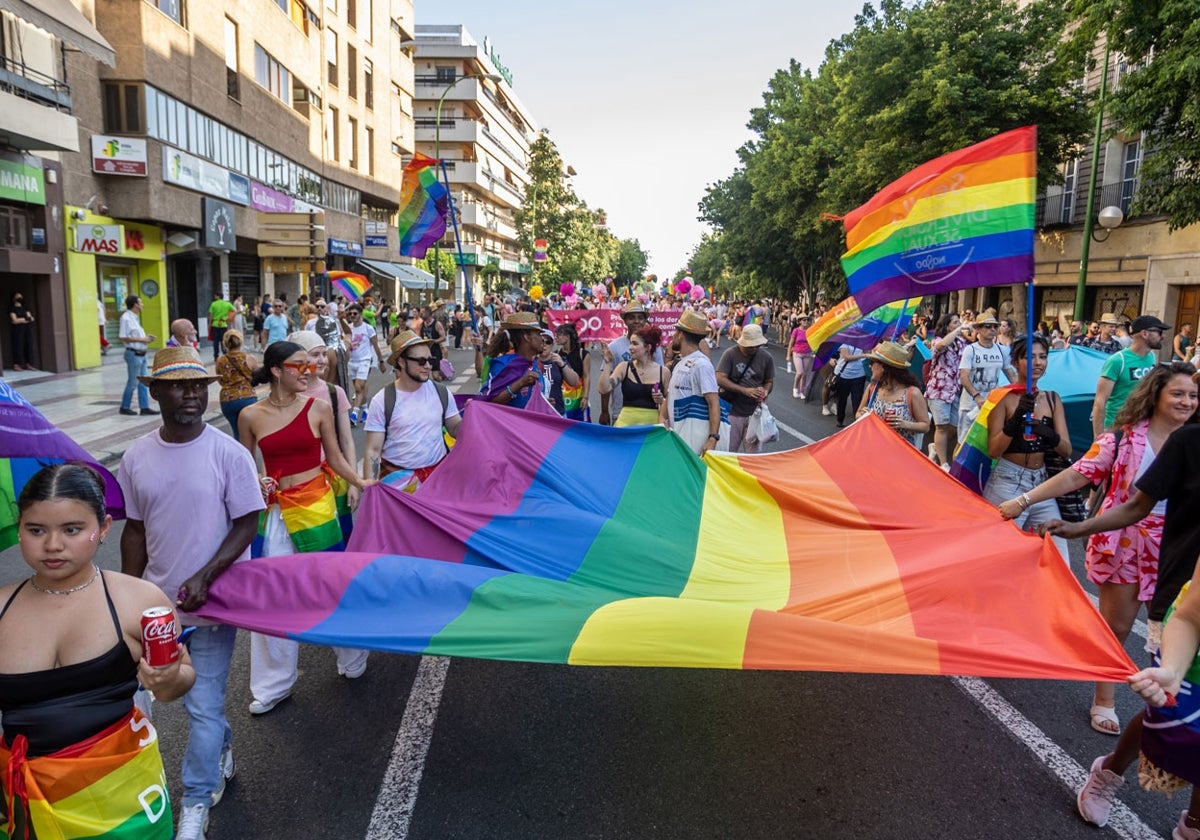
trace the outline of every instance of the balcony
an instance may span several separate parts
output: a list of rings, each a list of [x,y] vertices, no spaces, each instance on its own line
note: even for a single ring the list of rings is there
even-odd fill
[[[1077,193],[1071,194],[1066,193],[1052,196],[1041,195],[1036,200],[1035,227],[1040,228],[1081,224],[1086,206],[1086,194]],[[1136,180],[1106,184],[1098,186],[1094,210],[1097,214],[1100,209],[1109,206],[1118,206],[1129,219],[1133,203],[1140,183]]]
[[[449,179],[458,192],[465,186],[474,186],[478,191],[490,196],[503,207],[510,210],[519,209],[523,202],[523,193],[503,180],[497,173],[484,169],[479,163],[458,161],[452,166],[447,160]]]
[[[505,211],[492,210],[476,202],[457,205],[460,215],[460,220],[464,226],[472,226],[486,229],[493,232],[501,238],[515,241],[517,237],[517,232],[510,213]]]
[[[0,84],[0,133],[6,137],[9,145],[31,151],[79,151],[78,127],[76,118],[70,113],[45,104],[38,100]]]

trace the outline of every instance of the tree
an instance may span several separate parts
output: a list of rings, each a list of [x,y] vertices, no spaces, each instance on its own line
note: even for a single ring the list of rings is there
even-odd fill
[[[1090,48],[1100,36],[1107,37],[1112,48],[1121,54],[1128,72],[1122,76],[1109,110],[1117,128],[1129,134],[1145,133],[1141,184],[1134,201],[1140,211],[1170,214],[1169,226],[1172,230],[1200,221],[1200,103],[1200,65],[1195,58],[1200,51],[1200,32],[1196,25],[1196,4],[1190,0],[1141,0],[1137,3],[1112,0],[1076,0],[1075,11],[1084,18],[1076,38],[1084,48]]]
[[[623,239],[618,242],[617,254],[612,275],[617,286],[629,286],[643,279],[649,260],[649,254],[641,247],[639,240],[635,239]]]
[[[440,277],[440,285],[453,290],[459,273],[459,268],[452,253],[444,250],[438,251],[431,248],[426,252],[426,257],[415,261],[415,266],[427,272],[436,278]],[[435,299],[441,291],[440,287],[434,290]],[[440,275],[437,269],[438,265],[438,255],[440,255]]]

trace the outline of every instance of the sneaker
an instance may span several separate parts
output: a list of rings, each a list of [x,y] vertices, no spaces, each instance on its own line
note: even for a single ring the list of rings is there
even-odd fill
[[[827,404],[822,406],[822,416],[831,416],[833,413],[829,406]]]
[[[137,416],[137,412],[129,408],[123,408],[119,409],[119,415],[132,416]]]
[[[794,388],[792,391],[793,395],[793,398],[797,399],[801,397],[799,389]]]
[[[149,416],[155,415],[159,415],[161,413],[156,410],[148,408],[142,408],[139,412],[140,415]]]
[[[346,668],[339,667],[339,675],[351,680],[359,679],[364,673],[367,667],[368,655],[368,651],[361,651],[359,656]]]
[[[264,702],[254,698],[249,705],[249,710],[250,714],[255,716],[267,714],[282,702],[290,697],[290,693],[269,701]]]
[[[233,778],[236,772],[236,768],[231,747],[222,752],[219,761],[219,765],[221,772],[219,779],[219,788],[212,795],[212,802],[211,807],[218,805],[222,799],[226,788],[227,782]]]
[[[349,412],[349,421],[352,428],[357,425],[357,408],[352,407]]]
[[[1200,840],[1200,829],[1192,828],[1187,825],[1187,819],[1188,811],[1186,810],[1181,813],[1179,821],[1173,832],[1172,836],[1173,840]]]
[[[206,833],[209,822],[209,808],[201,803],[196,805],[183,807],[175,840],[206,840]]]
[[[1103,762],[1109,756],[1099,756],[1093,763],[1086,783],[1079,791],[1077,797],[1077,807],[1084,820],[1099,827],[1104,827],[1108,822],[1113,800],[1117,791],[1124,785],[1124,779],[1119,775],[1103,768]],[[1195,836],[1200,838],[1200,831]]]

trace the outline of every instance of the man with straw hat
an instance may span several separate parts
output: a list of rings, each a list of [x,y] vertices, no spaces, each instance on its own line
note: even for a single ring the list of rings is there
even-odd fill
[[[486,380],[481,387],[481,398],[494,403],[522,408],[528,403],[534,387],[541,387],[543,372],[537,358],[543,350],[542,329],[535,314],[530,312],[517,312],[505,316],[499,327],[506,335],[512,351],[491,359]]]
[[[968,432],[991,390],[999,386],[1002,374],[1009,383],[1016,381],[1016,373],[1002,346],[997,343],[999,321],[991,308],[979,315],[972,325],[975,341],[964,349],[959,368],[959,374],[962,385],[959,409],[958,440],[965,440]]]
[[[218,803],[235,768],[231,746],[232,733],[225,714],[225,694],[236,634],[235,627],[212,624],[188,615],[206,603],[209,585],[236,561],[248,559],[264,503],[253,458],[243,446],[205,422],[209,386],[217,378],[208,373],[196,348],[166,346],[155,354],[150,374],[138,377],[161,407],[162,427],[136,440],[123,456],[118,473],[128,515],[121,538],[122,572],[149,580],[169,594],[177,593],[180,623],[196,627],[188,644],[197,681],[183,700],[190,726],[182,767],[183,801],[177,838],[202,838],[210,808]]]
[[[765,402],[773,387],[775,375],[774,359],[769,352],[761,349],[767,342],[762,325],[750,324],[745,326],[735,346],[725,351],[716,367],[716,379],[721,391],[718,396],[732,406],[729,411],[730,433],[728,449],[734,453],[744,447],[744,451],[751,453],[759,451],[759,441],[744,440],[750,418],[761,404]]]
[[[728,434],[722,434],[722,404],[718,397],[718,386],[714,367],[701,348],[701,342],[708,334],[707,320],[697,312],[685,309],[675,327],[675,337],[680,343],[681,357],[673,369],[668,389],[667,412],[664,419],[694,453],[701,455],[707,451],[728,449]],[[724,430],[729,428],[726,419]]]

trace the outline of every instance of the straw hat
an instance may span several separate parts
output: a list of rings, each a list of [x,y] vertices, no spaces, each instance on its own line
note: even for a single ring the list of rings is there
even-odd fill
[[[741,347],[748,348],[761,346],[766,344],[767,340],[763,334],[762,327],[756,324],[751,324],[744,327],[741,336],[736,343]],[[707,333],[707,324],[705,332]]]
[[[402,355],[410,348],[422,345],[431,345],[435,343],[433,339],[424,339],[412,330],[403,330],[392,341],[390,346],[392,351],[387,360],[387,364],[392,367],[396,367]]]
[[[186,381],[205,380],[209,383],[216,381],[218,377],[209,373],[205,367],[198,351],[191,346],[169,346],[156,351],[149,375],[137,377],[145,386],[160,381]]]
[[[709,332],[709,328],[707,320],[700,314],[692,310],[686,310],[682,312],[678,321],[675,325],[675,329],[690,334],[700,336],[706,336]]]
[[[868,358],[888,366],[900,369],[907,369],[909,365],[908,352],[904,347],[897,343],[889,341],[879,343],[872,352],[867,354]]]
[[[635,314],[646,315],[646,309],[639,301],[634,300],[627,303],[622,312],[622,317]]]
[[[994,325],[998,326],[1000,322],[999,322],[994,311],[990,308],[979,314],[973,322],[973,326],[989,325]]]
[[[1105,313],[1098,322],[1104,325],[1123,326],[1127,321],[1114,313]]]
[[[538,321],[537,317],[534,313],[521,311],[505,316],[501,323],[501,329],[508,330],[535,330],[540,331],[542,328]]]

